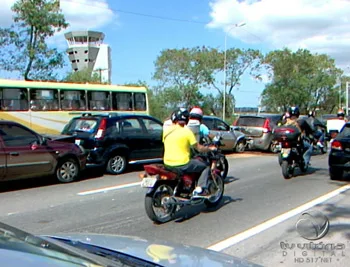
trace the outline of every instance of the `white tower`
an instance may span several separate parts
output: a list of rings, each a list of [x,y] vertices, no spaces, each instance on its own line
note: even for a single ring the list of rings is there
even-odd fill
[[[111,50],[109,45],[103,43],[104,38],[104,34],[102,32],[92,31],[73,31],[64,34],[68,44],[67,52],[72,66],[73,71],[79,71],[87,68],[93,73],[97,73],[101,76],[101,81],[104,82],[111,83]]]

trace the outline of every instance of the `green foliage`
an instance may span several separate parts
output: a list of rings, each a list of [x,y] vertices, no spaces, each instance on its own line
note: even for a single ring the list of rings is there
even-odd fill
[[[49,48],[46,42],[47,38],[51,37],[56,33],[68,26],[60,9],[58,0],[17,0],[11,10],[15,12],[14,23],[10,28],[0,28],[0,47],[2,51],[0,58],[0,68],[11,72],[15,71],[20,73],[26,80],[54,80],[57,78],[55,72],[59,68],[63,67],[64,63],[63,54],[56,49]]]
[[[328,56],[323,54],[313,54],[309,51],[304,49],[300,49],[294,52],[288,49],[273,51],[266,55],[264,63],[267,65],[271,73],[272,83],[268,84],[262,94],[262,104],[267,107],[270,111],[278,111],[285,110],[292,105],[298,105],[305,114],[308,110],[323,109],[332,109],[332,103],[336,95],[335,86],[337,78],[341,75],[341,70],[336,68],[334,60]]]
[[[82,70],[69,73],[65,79],[63,81],[67,82],[78,83],[91,83],[100,84],[104,83],[101,81],[101,76],[97,73],[96,72],[92,73],[90,69],[87,68]]]
[[[215,114],[221,117],[223,104],[224,84],[223,79],[217,78],[221,72],[223,78],[225,58],[225,51],[220,51],[214,48],[203,47],[162,50],[155,63],[155,69],[154,79],[159,82],[157,97],[163,97],[163,102],[166,107],[171,108],[180,106],[187,107],[195,105],[199,105],[203,106],[206,112]],[[226,92],[226,114],[229,118],[233,112],[235,102],[233,89],[239,86],[241,77],[245,72],[250,71],[251,75],[258,79],[260,75],[256,73],[260,67],[260,60],[262,57],[259,51],[251,50],[230,49],[226,51],[226,84],[227,88]],[[213,94],[205,95],[201,92],[203,88],[212,90],[216,90],[219,94],[215,97]]]

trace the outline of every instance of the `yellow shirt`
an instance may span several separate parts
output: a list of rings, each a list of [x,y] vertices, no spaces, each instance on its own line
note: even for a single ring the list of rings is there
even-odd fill
[[[173,125],[166,128],[163,133],[164,153],[164,159],[163,157],[164,164],[171,166],[179,166],[187,164],[190,160],[191,155],[191,151],[190,147],[196,144],[197,142],[196,138],[192,131],[186,127],[182,127],[178,125]]]

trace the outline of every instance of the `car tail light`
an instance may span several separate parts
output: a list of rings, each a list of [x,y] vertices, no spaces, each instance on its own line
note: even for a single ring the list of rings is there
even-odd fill
[[[271,132],[270,121],[269,119],[266,119],[263,126],[263,132],[266,133]]]
[[[95,137],[97,140],[101,140],[104,136],[107,126],[107,119],[105,118],[103,118],[100,123],[99,127],[95,136]]]
[[[332,143],[332,144],[331,148],[337,150],[342,150],[342,145],[340,141],[336,140],[335,139]]]
[[[273,131],[276,133],[283,133],[287,134],[291,133],[295,133],[295,129],[291,128],[284,127],[282,128],[278,128]]]

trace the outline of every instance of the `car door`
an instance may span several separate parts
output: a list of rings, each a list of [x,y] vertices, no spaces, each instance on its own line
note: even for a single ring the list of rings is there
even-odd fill
[[[236,144],[236,137],[232,131],[231,130],[229,125],[223,121],[217,118],[215,118],[214,121],[214,128],[212,132],[212,134],[217,135],[215,134],[220,133],[222,137],[222,142],[224,146],[222,149],[226,150],[230,150],[234,148]]]
[[[147,136],[149,139],[149,146],[150,144],[149,153],[149,158],[160,159],[163,157],[164,150],[164,146],[162,140],[163,125],[159,122],[150,118],[142,118],[141,120],[147,132]]]
[[[47,146],[40,145],[40,137],[32,131],[20,125],[14,124],[0,124],[0,134],[3,140],[4,146],[4,151],[6,155],[6,180],[18,179],[39,176],[51,173],[54,166],[54,158]]]
[[[119,121],[119,126],[121,134],[122,139],[124,144],[127,145],[130,150],[129,161],[140,160],[149,158],[149,152],[150,148],[149,139],[140,121],[135,117],[130,117],[128,118],[124,118]]]

